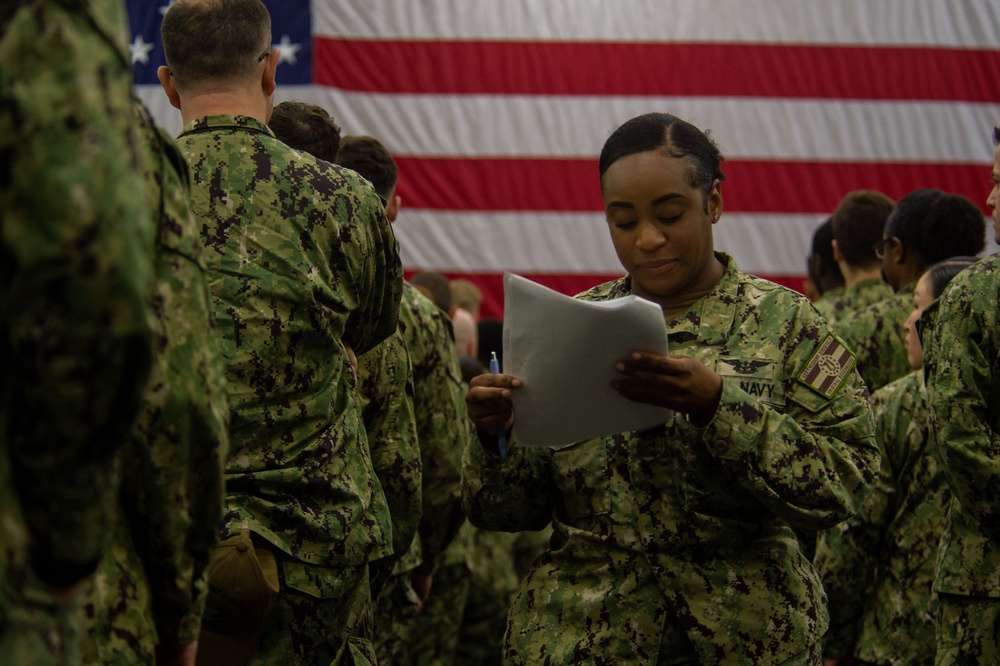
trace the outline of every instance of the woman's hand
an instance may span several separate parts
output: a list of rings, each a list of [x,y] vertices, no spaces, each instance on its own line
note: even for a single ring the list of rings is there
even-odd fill
[[[473,378],[470,383],[470,388],[466,396],[467,413],[479,430],[490,435],[496,435],[501,426],[506,430],[513,425],[514,417],[511,391],[520,388],[523,384],[521,380],[511,375],[501,374],[482,374]]]
[[[712,419],[718,407],[722,390],[722,378],[698,360],[690,357],[653,354],[646,352],[634,352],[631,358],[616,365],[616,370],[626,376],[611,383],[622,396],[631,400],[669,408],[679,412],[688,414],[699,423],[706,424]]]

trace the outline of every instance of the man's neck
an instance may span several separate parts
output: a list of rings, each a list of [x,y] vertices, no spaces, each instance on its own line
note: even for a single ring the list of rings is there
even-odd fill
[[[184,126],[197,119],[212,115],[248,116],[266,124],[268,117],[268,101],[260,96],[250,96],[237,91],[192,94],[181,98],[181,110]]]
[[[881,268],[880,266],[869,268],[852,267],[841,261],[839,263],[845,284],[845,288],[849,288],[864,280],[871,279],[882,279]]]

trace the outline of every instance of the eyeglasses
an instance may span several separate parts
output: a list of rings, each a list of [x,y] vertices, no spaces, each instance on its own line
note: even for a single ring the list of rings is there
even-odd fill
[[[261,62],[271,53],[271,49],[269,49],[266,51],[258,57],[257,62]]]
[[[875,254],[878,259],[883,259],[885,252],[885,247],[887,243],[899,241],[896,237],[891,237],[889,238],[885,238],[872,245],[872,248]]]

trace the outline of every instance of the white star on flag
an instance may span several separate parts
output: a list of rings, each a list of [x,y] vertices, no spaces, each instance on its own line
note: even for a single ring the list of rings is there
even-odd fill
[[[161,15],[165,15],[170,6],[172,6],[176,0],[172,0],[166,5],[164,5],[159,8],[159,11]]]
[[[292,65],[298,64],[296,55],[302,47],[300,44],[292,43],[288,35],[282,35],[281,41],[277,44],[272,44],[272,48],[280,49],[279,64],[285,62]]]
[[[137,35],[129,47],[131,54],[131,62],[133,65],[137,63],[145,64],[149,64],[149,54],[154,47],[154,44],[146,43],[141,35]]]

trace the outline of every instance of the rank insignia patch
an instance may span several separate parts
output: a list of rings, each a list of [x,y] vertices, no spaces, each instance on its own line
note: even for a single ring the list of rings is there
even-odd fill
[[[848,374],[853,368],[856,362],[854,355],[838,338],[830,334],[821,343],[802,371],[797,375],[797,380],[828,399],[832,397],[844,382]]]

